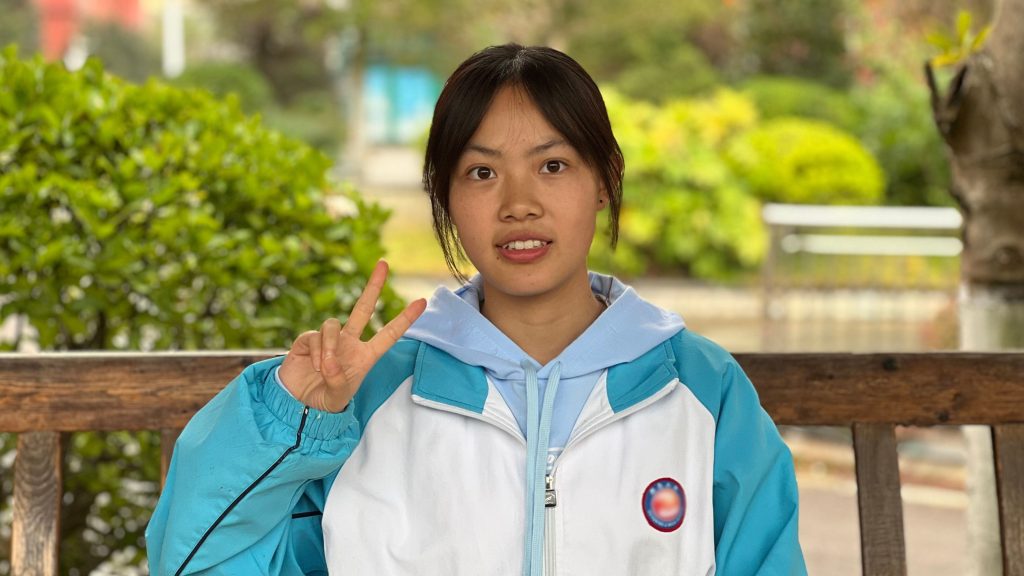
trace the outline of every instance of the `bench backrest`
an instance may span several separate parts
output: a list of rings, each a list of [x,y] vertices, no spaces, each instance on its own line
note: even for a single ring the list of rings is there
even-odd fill
[[[762,404],[779,425],[843,426],[852,428],[857,477],[863,574],[871,576],[907,574],[895,432],[896,425],[920,426],[982,424],[992,427],[1005,576],[1024,576],[1024,418],[1024,353],[924,353],[902,354],[735,354],[757,388]],[[278,354],[273,351],[250,352],[178,353],[63,353],[28,355],[0,354],[0,431],[19,433],[16,463],[12,560],[13,574],[57,575],[60,500],[62,491],[60,433],[70,431],[161,430],[163,472],[167,469],[176,436],[191,416],[248,364]]]

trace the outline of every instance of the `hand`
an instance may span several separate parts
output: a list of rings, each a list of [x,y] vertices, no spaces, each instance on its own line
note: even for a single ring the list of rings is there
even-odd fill
[[[372,315],[388,272],[387,263],[381,260],[374,269],[366,286],[357,301],[346,324],[342,327],[338,319],[332,318],[325,320],[319,331],[314,330],[303,333],[296,340],[280,368],[279,377],[292,395],[305,405],[322,410],[337,412],[344,410],[358,389],[365,376],[374,365],[397,341],[426,308],[426,299],[419,299],[411,303],[367,342],[361,341],[361,335]]]

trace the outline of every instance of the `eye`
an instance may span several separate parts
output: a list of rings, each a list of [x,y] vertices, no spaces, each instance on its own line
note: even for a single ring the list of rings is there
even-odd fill
[[[472,168],[468,173],[470,179],[477,180],[485,180],[490,179],[494,176],[493,170],[485,166],[481,166]]]
[[[550,160],[545,162],[542,172],[547,173],[559,173],[565,170],[567,166],[565,162],[558,160]]]

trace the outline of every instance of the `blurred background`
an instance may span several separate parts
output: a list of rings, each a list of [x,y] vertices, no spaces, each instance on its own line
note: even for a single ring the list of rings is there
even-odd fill
[[[627,166],[619,246],[613,253],[599,237],[592,251],[592,268],[618,274],[651,301],[680,313],[690,327],[734,351],[920,351],[958,348],[956,291],[961,247],[946,153],[933,121],[922,66],[930,58],[942,74],[976,48],[993,13],[992,0],[478,0],[0,0],[0,350],[176,350],[287,347],[292,336],[350,308],[376,258],[386,255],[396,275],[380,309],[383,319],[451,280],[431,231],[429,203],[420,186],[423,148],[433,106],[448,73],[477,48],[508,41],[555,46],[576,58],[600,83]],[[67,443],[61,558],[63,574],[145,574],[143,529],[159,490],[157,433],[75,433]],[[966,572],[964,443],[958,429],[899,429],[909,573],[956,576]],[[802,497],[801,536],[811,574],[860,574],[853,456],[848,429],[788,428],[783,431],[795,457]],[[0,434],[0,575],[8,573],[14,437]]]

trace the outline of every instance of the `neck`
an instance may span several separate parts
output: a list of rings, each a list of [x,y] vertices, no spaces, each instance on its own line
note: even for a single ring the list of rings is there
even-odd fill
[[[481,304],[481,313],[532,358],[543,366],[556,357],[594,322],[604,309],[604,305],[595,298],[590,288],[589,279],[585,273],[579,281],[575,281],[556,292],[535,296],[516,297],[484,289],[484,300]]]

